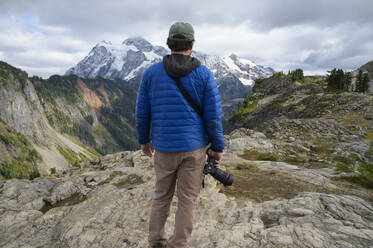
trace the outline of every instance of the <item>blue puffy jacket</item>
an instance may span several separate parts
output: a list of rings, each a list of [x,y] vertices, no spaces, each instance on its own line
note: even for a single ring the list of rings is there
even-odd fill
[[[157,63],[151,66],[144,72],[137,97],[136,112],[136,125],[138,136],[138,140],[140,144],[145,144],[152,140],[153,147],[157,150],[167,152],[174,152],[191,151],[206,146],[209,140],[211,143],[211,149],[218,151],[222,151],[225,145],[224,142],[222,124],[222,114],[220,98],[216,83],[210,70],[200,64],[198,60],[189,56],[172,54],[164,57],[163,62]],[[203,112],[203,120],[190,105],[179,90],[172,77],[179,77],[183,85],[186,90]]]

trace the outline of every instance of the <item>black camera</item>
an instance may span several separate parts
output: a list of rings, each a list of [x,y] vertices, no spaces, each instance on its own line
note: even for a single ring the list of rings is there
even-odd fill
[[[225,186],[229,186],[233,184],[234,179],[232,174],[230,174],[220,169],[215,166],[215,159],[209,155],[208,150],[207,151],[208,158],[204,168],[203,172],[205,175],[209,174]]]

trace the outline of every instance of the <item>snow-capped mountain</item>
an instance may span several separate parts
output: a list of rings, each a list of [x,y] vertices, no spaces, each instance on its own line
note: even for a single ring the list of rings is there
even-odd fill
[[[91,50],[89,54],[74,67],[68,70],[65,74],[74,74],[86,78],[102,77],[103,78],[119,78],[128,81],[133,81],[138,82],[146,68],[152,64],[161,61],[163,56],[169,54],[168,50],[160,46],[154,46],[143,38],[137,37],[126,39],[122,44],[116,45],[106,41],[100,42]],[[274,70],[269,67],[264,67],[249,60],[243,59],[233,54],[227,57],[221,57],[214,55],[210,55],[199,52],[193,51],[192,55],[198,59],[213,72],[221,94],[221,97],[226,100],[243,97],[246,92],[250,91],[256,78],[267,77],[273,74]]]
[[[76,66],[69,69],[65,74],[74,74],[86,78],[102,77],[103,78],[119,78],[128,81],[142,74],[147,67],[153,63],[160,61],[164,55],[168,53],[165,48],[158,46],[152,46],[152,44],[141,38],[131,38],[125,40],[122,44],[118,45],[113,44],[107,41],[103,41],[97,44],[84,59],[79,62]]]

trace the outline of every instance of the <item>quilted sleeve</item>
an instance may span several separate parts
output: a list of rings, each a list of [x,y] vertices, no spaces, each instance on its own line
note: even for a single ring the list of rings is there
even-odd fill
[[[150,102],[148,94],[147,85],[147,77],[145,72],[144,75],[140,84],[136,104],[136,126],[139,144],[145,144],[149,142],[150,140],[150,123],[151,119],[150,116]]]
[[[222,120],[222,115],[221,102],[219,92],[213,74],[208,70],[208,78],[204,94],[203,109],[204,123],[207,134],[211,143],[211,149],[220,152],[224,150],[225,144],[223,135]]]

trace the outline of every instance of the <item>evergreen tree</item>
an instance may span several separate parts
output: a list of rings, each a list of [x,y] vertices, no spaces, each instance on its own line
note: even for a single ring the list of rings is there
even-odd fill
[[[327,80],[328,88],[338,90],[344,91],[342,90],[348,90],[351,83],[351,73],[345,73],[342,69],[338,69],[338,71],[335,67],[332,71],[328,71],[329,73],[327,76]]]
[[[248,107],[249,103],[249,96],[248,91],[245,95],[243,103],[243,107],[245,108]]]
[[[364,73],[363,75],[362,82],[362,91],[360,91],[364,93],[368,92],[369,87],[369,83],[370,81],[368,73]]]
[[[344,74],[343,81],[343,86],[342,86],[344,91],[349,91],[352,79],[352,76],[350,72],[348,72]]]
[[[297,69],[294,71],[289,71],[288,75],[292,78],[293,81],[297,81],[303,83],[304,81],[304,77],[303,70],[301,69]]]
[[[369,80],[370,82],[369,75],[367,73],[363,73],[362,70],[359,70],[359,72],[357,76],[356,83],[355,91],[357,92],[366,93],[368,91],[369,87]]]
[[[357,92],[363,92],[361,91],[362,89],[362,83],[363,75],[362,70],[359,70],[356,81],[355,90]]]
[[[244,109],[243,108],[242,102],[239,102],[238,105],[238,112],[240,112]]]

